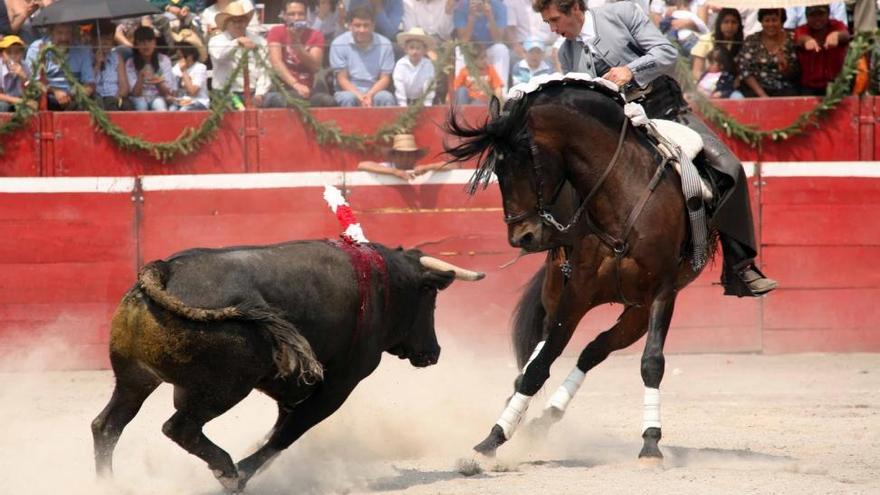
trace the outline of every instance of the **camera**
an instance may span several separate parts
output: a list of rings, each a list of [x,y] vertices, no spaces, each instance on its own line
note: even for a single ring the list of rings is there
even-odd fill
[[[309,26],[308,22],[304,20],[300,20],[296,21],[291,21],[287,22],[288,29],[293,30],[302,30],[308,28]]]

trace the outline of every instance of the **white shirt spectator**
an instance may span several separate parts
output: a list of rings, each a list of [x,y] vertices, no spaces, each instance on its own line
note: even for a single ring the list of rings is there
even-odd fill
[[[217,28],[215,21],[215,17],[222,9],[216,2],[214,4],[205,8],[202,12],[199,18],[202,29],[206,34],[210,32],[211,29]],[[236,0],[243,5],[242,6],[245,12],[249,12],[255,8],[251,0]],[[248,25],[248,29],[259,26],[259,21],[255,14],[251,19]]]
[[[408,100],[414,100],[419,98],[424,94],[434,77],[435,72],[433,64],[429,58],[424,56],[415,67],[407,55],[397,61],[392,75],[393,77],[395,92],[395,97],[399,106],[408,106]],[[425,106],[431,106],[435,95],[435,90],[432,88],[425,98],[424,103]]]
[[[550,30],[549,25],[543,21],[541,15],[533,11],[531,0],[504,0],[507,10],[508,27],[515,29],[514,39],[521,43],[529,38],[535,38],[541,41],[547,46],[552,46],[556,41],[558,36]]]
[[[229,33],[225,31],[209,39],[209,51],[213,66],[213,79],[212,84],[215,89],[222,89],[237,65],[243,51],[239,50],[240,46],[236,40],[231,37]],[[264,38],[248,33],[247,37],[261,48],[259,52],[255,50],[250,53],[248,64],[249,68],[251,88],[256,90],[255,94],[259,96],[264,95],[268,92],[271,85],[271,81],[262,68],[255,62],[255,58],[261,52],[265,53],[267,43]],[[243,70],[231,87],[234,92],[243,92]]]
[[[403,0],[404,11],[402,22],[404,33],[414,27],[420,27],[428,34],[444,41],[452,39],[453,25],[453,10],[456,4],[456,0]]]
[[[185,71],[189,74],[192,84],[199,87],[199,92],[194,96],[190,96],[180,84],[180,79],[182,76],[182,71],[180,65],[175,62],[172,72],[175,78],[176,84],[180,88],[177,96],[184,98],[189,98],[194,103],[199,103],[203,105],[207,108],[210,107],[210,102],[207,85],[207,68],[204,63],[196,62]]]
[[[784,25],[784,29],[794,29],[805,24],[807,20],[806,17],[805,7],[786,7],[786,21]],[[834,2],[829,5],[830,14],[830,18],[841,21],[843,24],[847,24],[847,14],[845,2]]]

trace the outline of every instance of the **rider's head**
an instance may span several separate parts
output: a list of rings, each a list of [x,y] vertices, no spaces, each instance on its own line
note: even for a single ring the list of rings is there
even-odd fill
[[[584,21],[584,16],[587,8],[584,0],[533,0],[532,9],[541,15],[543,19],[550,27],[552,31],[568,39],[573,40],[580,34]]]

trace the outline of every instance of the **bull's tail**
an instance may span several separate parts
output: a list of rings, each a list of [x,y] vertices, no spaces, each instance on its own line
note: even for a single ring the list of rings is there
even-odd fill
[[[273,343],[273,358],[280,377],[287,376],[298,370],[298,378],[307,383],[319,382],[323,377],[323,368],[314,353],[309,343],[293,324],[281,317],[278,311],[270,306],[245,304],[220,308],[201,308],[189,306],[165,289],[165,283],[168,273],[166,262],[154,261],[144,266],[139,272],[137,284],[141,291],[160,307],[180,317],[194,321],[205,322],[229,320],[244,320],[258,322],[267,331]]]
[[[515,309],[513,320],[512,339],[517,362],[520,369],[525,365],[537,344],[542,338],[544,321],[546,313],[541,300],[541,294],[546,270],[543,264],[538,272],[534,275],[524,288],[522,295]]]

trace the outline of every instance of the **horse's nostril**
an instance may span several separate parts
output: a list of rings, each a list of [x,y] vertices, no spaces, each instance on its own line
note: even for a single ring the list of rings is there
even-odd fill
[[[528,246],[532,244],[534,240],[534,235],[531,233],[526,233],[520,237],[518,245],[523,247]]]

